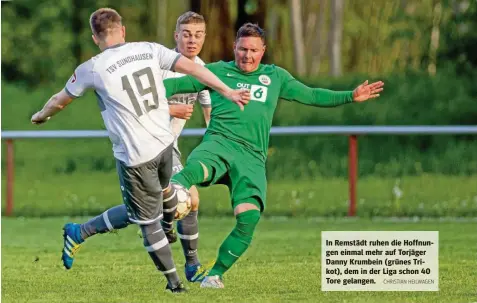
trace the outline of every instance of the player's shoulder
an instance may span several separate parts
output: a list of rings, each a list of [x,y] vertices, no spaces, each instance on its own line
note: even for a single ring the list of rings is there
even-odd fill
[[[286,69],[282,67],[278,66],[274,64],[270,64],[265,67],[268,72],[268,73],[273,74],[282,82],[284,81],[288,81],[290,78],[294,78],[293,77],[290,72]]]
[[[93,72],[95,65],[99,58],[100,60],[100,54],[99,54],[95,56],[86,61],[82,62],[81,64],[77,66],[76,71],[76,72],[87,73]]]
[[[210,69],[224,69],[228,68],[229,64],[228,63],[221,60],[214,62],[205,64],[206,67]]]
[[[285,68],[278,66],[274,64],[263,64],[262,66],[262,70],[266,72],[277,73],[288,73],[288,72]]]

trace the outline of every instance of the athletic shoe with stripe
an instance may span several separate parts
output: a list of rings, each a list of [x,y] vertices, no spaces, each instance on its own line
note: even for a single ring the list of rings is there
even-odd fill
[[[188,281],[191,282],[201,282],[208,273],[209,271],[208,267],[203,266],[199,263],[192,265],[185,264],[185,275]]]
[[[81,236],[80,224],[68,223],[63,226],[64,234],[63,232],[64,246],[62,252],[62,258],[63,264],[66,269],[70,269],[72,267],[75,255],[78,251],[84,241]]]

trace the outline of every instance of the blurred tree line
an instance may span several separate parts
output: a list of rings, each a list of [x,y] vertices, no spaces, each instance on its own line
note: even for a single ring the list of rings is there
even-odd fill
[[[90,14],[99,7],[107,6],[117,9],[123,17],[129,41],[157,41],[169,47],[174,47],[173,35],[176,19],[183,11],[192,10],[202,13],[208,22],[208,34],[201,57],[207,62],[233,59],[232,46],[236,29],[246,21],[256,22],[266,29],[268,36],[266,62],[280,65],[292,71],[300,77],[340,76],[349,73],[375,76],[408,71],[424,71],[431,75],[436,74],[440,67],[453,63],[459,73],[472,71],[477,64],[477,2],[469,0],[423,0],[419,1],[399,0],[378,1],[362,0],[151,0],[93,0],[17,0],[2,3],[2,79],[9,81],[18,81],[34,86],[68,80],[75,66],[96,54],[98,50],[92,41],[88,21]]]

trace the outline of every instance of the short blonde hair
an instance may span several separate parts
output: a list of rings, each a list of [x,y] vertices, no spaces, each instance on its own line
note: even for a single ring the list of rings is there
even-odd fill
[[[94,35],[101,39],[103,39],[115,28],[122,26],[122,18],[116,10],[109,8],[100,8],[91,14],[90,19],[90,23],[91,29]]]
[[[197,13],[190,11],[187,12],[178,17],[176,25],[176,32],[180,31],[179,30],[180,25],[185,24],[197,24],[206,23],[204,17],[201,15]]]

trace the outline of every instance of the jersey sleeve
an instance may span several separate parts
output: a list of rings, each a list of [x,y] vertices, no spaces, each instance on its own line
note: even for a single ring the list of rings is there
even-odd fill
[[[174,69],[175,64],[177,61],[181,56],[182,55],[172,50],[167,48],[160,44],[154,43],[154,51],[159,61],[160,68],[164,70],[169,70],[173,71]]]
[[[297,80],[287,71],[281,68],[277,68],[281,81],[280,98],[289,101],[295,101],[307,105],[322,107],[333,107],[353,102],[352,91],[334,91],[326,89],[309,87]]]
[[[93,69],[93,64],[91,60],[89,60],[78,66],[71,77],[68,81],[65,86],[65,90],[69,96],[73,98],[77,98],[83,95],[86,90],[94,86]]]
[[[191,93],[200,92],[206,89],[206,86],[201,83],[192,76],[186,75],[188,76],[184,76],[176,78],[168,78],[163,81],[166,92],[166,98],[168,99],[172,96],[176,94]]]
[[[203,108],[210,108],[211,106],[211,101],[210,92],[207,90],[202,90],[198,95],[198,100],[200,104]]]
[[[200,82],[195,78],[189,75],[181,77],[165,79],[163,82],[166,89],[166,98],[168,99],[172,96],[176,94],[188,93],[201,92],[210,88]],[[206,64],[205,67],[215,74],[217,73],[213,72],[216,70],[218,65],[215,62],[210,64]],[[210,99],[210,93],[209,95],[209,101]]]

